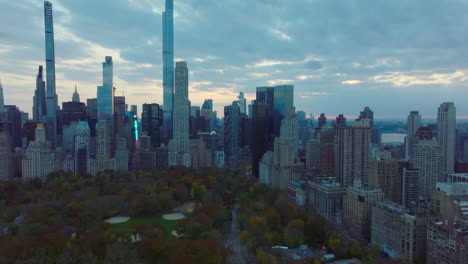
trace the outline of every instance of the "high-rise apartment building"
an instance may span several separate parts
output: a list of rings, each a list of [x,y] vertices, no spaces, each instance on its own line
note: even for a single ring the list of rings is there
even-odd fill
[[[74,143],[75,173],[86,173],[90,172],[90,129],[86,121],[79,121],[75,129],[74,139]]]
[[[183,61],[176,62],[175,75],[175,92],[174,101],[175,105],[173,111],[173,137],[169,144],[169,165],[182,165],[187,167],[191,167],[191,157],[189,147],[189,124],[190,106],[188,98],[188,86],[189,80],[187,62]]]
[[[113,77],[113,62],[111,56],[106,56],[103,65],[103,86],[98,86],[97,91],[97,119],[113,120],[114,110],[114,100]]]
[[[63,102],[62,105],[62,114],[63,126],[69,126],[71,122],[85,121],[86,119],[86,106],[84,103],[78,102]]]
[[[443,160],[444,158],[442,150],[438,142],[432,139],[428,135],[424,136],[423,130],[426,130],[422,126],[417,133],[418,138],[414,146],[414,154],[411,160],[413,167],[419,170],[419,196],[430,198],[435,188],[437,181],[443,178]]]
[[[4,100],[3,87],[0,79],[0,122],[4,121],[3,120],[3,119],[5,108]]]
[[[12,148],[10,132],[8,128],[10,127],[9,124],[0,124],[0,177],[0,181],[7,181],[13,179],[17,173],[16,156]]]
[[[295,107],[290,108],[285,110],[284,117],[281,126],[281,135],[275,139],[274,145],[274,149],[272,157],[272,167],[268,169],[270,173],[268,178],[271,185],[282,190],[286,190],[290,181],[299,180],[302,176],[304,172],[304,164],[298,160],[298,128],[297,117],[295,111]],[[269,161],[262,159],[262,163],[269,163]]]
[[[379,189],[366,187],[362,185],[360,178],[355,178],[353,184],[353,185],[348,186],[343,201],[343,218],[350,231],[355,237],[370,238],[371,224],[371,210],[373,205],[384,200],[384,193]]]
[[[29,143],[29,145],[26,151],[26,155],[22,162],[22,181],[28,181],[38,179],[44,181],[46,181],[49,173],[53,171],[54,167],[54,162],[51,150],[51,144],[46,138],[46,132],[42,124],[39,123],[36,128],[35,133],[35,140]]]
[[[172,121],[174,101],[174,35],[173,12],[173,0],[165,0],[165,10],[162,14],[163,38],[163,98],[164,120],[164,125],[165,127],[164,132],[166,140],[169,141],[172,137],[172,129],[173,121]]]
[[[327,122],[327,119],[325,114],[323,113],[321,113],[318,119],[318,128],[322,128]]]
[[[340,128],[346,127],[346,117],[342,114],[338,114],[340,115],[336,117],[336,127],[337,129]]]
[[[442,171],[445,173],[453,173],[455,164],[455,148],[456,126],[456,109],[453,102],[443,102],[438,109],[437,122],[437,129],[438,133],[437,138],[440,146],[443,153],[443,158]]]
[[[243,92],[240,92],[238,98],[239,106],[241,115],[242,114],[247,114],[247,102]]]
[[[13,147],[22,147],[22,127],[21,112],[17,106],[13,105],[7,105],[3,108],[5,108],[4,117],[4,121],[11,124],[11,131],[12,141]]]
[[[104,119],[98,121],[96,132],[97,133],[96,140],[96,152],[95,159],[92,159],[90,165],[90,173],[95,176],[98,172],[103,171],[108,169],[113,170],[115,169],[115,159],[111,157],[110,153],[111,143],[110,141],[108,121]]]
[[[402,176],[402,181],[401,194],[402,204],[408,208],[413,207],[418,204],[419,200],[420,187],[419,186],[420,171],[413,166],[409,160],[405,160],[401,162]]]
[[[311,212],[318,214],[324,217],[328,221],[332,223],[337,223],[341,218],[340,216],[342,212],[343,208],[343,198],[346,192],[346,187],[344,187],[339,183],[337,182],[335,177],[328,177],[330,178],[320,179],[308,182],[310,208]]]
[[[421,126],[421,116],[418,111],[411,111],[407,119],[407,133],[405,145],[405,154],[406,158],[407,158],[411,157],[414,153],[414,147],[416,139],[416,133],[419,129]]]
[[[240,156],[241,130],[240,123],[240,109],[238,101],[234,101],[231,106],[224,106],[224,151],[226,156],[225,159],[225,163],[228,167],[232,168],[236,168],[239,166]]]
[[[252,137],[256,138],[252,142],[252,161],[253,175],[259,178],[259,164],[264,154],[268,151],[270,135],[269,134],[269,108],[268,104],[259,101],[255,101],[253,105],[253,122]]]
[[[159,104],[143,104],[143,109],[141,121],[142,131],[151,138],[152,151],[161,146],[161,142],[160,131],[162,125],[163,119],[163,111]]]
[[[319,141],[319,151],[320,155],[318,168],[320,172],[324,174],[333,175],[335,166],[334,161],[335,163],[335,131],[331,125],[325,124],[321,129],[318,135]]]
[[[52,147],[55,147],[57,143],[57,111],[58,101],[56,93],[55,55],[54,38],[53,15],[52,9],[52,5],[49,1],[45,1],[44,4],[45,32],[45,40],[46,62],[46,66],[47,96],[46,101],[47,107],[47,137],[51,143]]]
[[[379,158],[377,159],[369,159],[368,180],[368,185],[373,188],[379,188],[383,191],[386,198],[391,200],[396,203],[401,204],[402,202],[402,174],[401,161],[389,158]]]
[[[338,139],[337,149],[335,162],[336,166],[336,170],[335,174],[343,185],[351,185],[356,178],[360,178],[364,184],[368,184],[368,162],[370,157],[371,139],[371,134],[370,119],[362,119],[356,121],[350,126],[338,129],[337,133]]]
[[[36,88],[35,93],[33,99],[33,121],[38,122],[44,122],[45,120],[46,115],[47,111],[46,98],[46,94],[45,83],[43,73],[43,67],[39,65],[38,75],[37,73],[36,82]]]
[[[372,209],[371,234],[371,243],[380,245],[384,252],[388,253],[393,258],[399,258],[409,263],[413,263],[424,260],[426,252],[426,230],[430,215],[426,209],[422,207],[417,209],[411,210],[395,203],[387,202],[381,202],[374,205]]]
[[[427,253],[426,264],[439,264],[443,263],[458,264],[468,263],[468,230],[466,222],[450,219],[448,220],[441,220],[430,223],[427,230]]]

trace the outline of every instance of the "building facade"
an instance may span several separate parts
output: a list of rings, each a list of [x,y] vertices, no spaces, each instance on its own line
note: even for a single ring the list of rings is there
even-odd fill
[[[370,239],[371,225],[371,210],[373,205],[384,200],[384,193],[379,189],[371,188],[363,186],[361,181],[358,177],[354,182],[352,186],[348,186],[343,201],[343,217],[345,224],[353,236],[363,238]]]
[[[53,147],[55,147],[57,143],[57,109],[58,101],[56,93],[56,85],[55,62],[54,28],[53,23],[53,16],[52,5],[49,1],[45,1],[44,4],[45,33],[46,73],[47,96],[46,100],[47,118],[47,138],[50,142]]]
[[[188,98],[188,86],[189,80],[187,62],[183,61],[176,62],[175,75],[175,92],[174,101],[175,105],[173,111],[173,138],[169,143],[169,165],[182,165],[187,167],[191,167],[191,155],[189,151],[189,124],[190,106]]]
[[[447,173],[453,173],[455,165],[455,148],[456,126],[456,109],[453,102],[443,102],[438,109],[437,123],[438,132],[437,139],[443,153],[443,157],[442,172]]]

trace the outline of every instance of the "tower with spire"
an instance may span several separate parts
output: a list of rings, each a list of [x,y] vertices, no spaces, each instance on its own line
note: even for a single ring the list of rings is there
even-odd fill
[[[77,91],[77,86],[75,83],[75,90],[72,97],[72,102],[80,102],[80,97]]]

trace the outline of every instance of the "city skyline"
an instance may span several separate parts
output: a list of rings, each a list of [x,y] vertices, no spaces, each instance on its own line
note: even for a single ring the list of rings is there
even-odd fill
[[[255,96],[255,89],[264,85],[294,84],[296,109],[316,116],[323,112],[330,116],[343,113],[347,116],[356,114],[364,105],[368,105],[375,111],[376,119],[386,117],[405,119],[409,110],[419,110],[423,117],[436,118],[436,106],[443,101],[455,101],[459,117],[468,116],[468,108],[456,99],[468,93],[464,87],[467,72],[461,55],[464,51],[461,28],[457,26],[467,5],[450,1],[440,8],[436,2],[425,3],[431,19],[422,16],[417,10],[412,13],[404,10],[421,3],[393,4],[363,3],[359,6],[345,2],[341,11],[323,2],[303,2],[304,10],[323,11],[330,16],[325,22],[300,11],[296,3],[273,3],[254,2],[248,11],[244,5],[226,1],[226,9],[212,3],[193,5],[176,1],[174,9],[175,22],[175,60],[186,59],[191,65],[190,99],[193,105],[201,105],[205,99],[212,98],[219,117],[224,105],[229,105],[242,90],[249,103]],[[162,13],[165,1],[111,1],[102,1],[89,5],[67,1],[51,1],[54,5],[56,54],[57,96],[61,102],[71,101],[76,82],[83,100],[95,97],[96,86],[100,84],[100,66],[105,56],[112,56],[115,62],[115,77],[116,95],[126,94],[129,105],[157,102],[162,105]],[[13,14],[31,18],[2,29],[0,51],[4,59],[0,64],[0,75],[4,88],[5,105],[15,104],[32,115],[31,99],[22,95],[34,92],[38,65],[45,65],[43,33],[43,1],[25,1],[5,2],[1,14],[7,19]],[[383,16],[376,25],[353,36],[344,29],[357,29],[372,22],[373,16],[363,14],[369,8],[382,15],[388,10],[390,14],[399,16],[408,25],[389,22],[388,16]],[[442,21],[450,30],[444,38],[437,35],[436,24]],[[408,35],[415,29],[420,30],[405,43],[396,37]],[[121,21],[113,17],[125,8],[128,15]],[[109,16],[102,20],[98,12],[107,8]],[[286,22],[279,18],[283,14],[295,18]],[[255,40],[259,38],[268,40],[268,47]],[[123,31],[118,31],[124,38],[109,30],[118,27]],[[240,35],[233,38],[225,34],[235,31]],[[235,17],[232,12],[250,12]],[[226,18],[210,25],[221,16]],[[346,49],[339,42],[349,43]],[[415,98],[425,99],[412,104]],[[362,22],[356,23],[355,18],[360,18]],[[362,6],[363,13],[356,11]],[[351,21],[355,24],[347,25]]]

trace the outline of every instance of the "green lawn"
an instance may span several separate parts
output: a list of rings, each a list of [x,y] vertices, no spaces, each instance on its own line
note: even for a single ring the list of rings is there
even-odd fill
[[[133,228],[133,225],[138,224],[146,224],[159,223],[164,226],[166,233],[168,237],[171,237],[171,233],[172,231],[180,220],[166,220],[161,217],[163,216],[156,216],[152,217],[144,217],[130,218],[130,220],[126,222],[117,224],[112,224],[112,227],[115,228],[122,230],[129,230]],[[88,231],[94,229],[97,225],[98,224],[93,224],[88,227]]]
[[[132,218],[128,221],[123,223],[115,224],[111,225],[119,229],[126,230],[126,229],[130,229],[136,224],[146,224],[159,223],[165,227],[166,231],[170,233],[175,227],[180,220],[166,220],[161,217],[163,216],[159,216],[155,217],[144,217]]]

